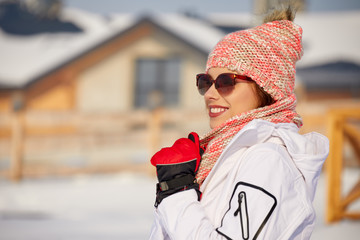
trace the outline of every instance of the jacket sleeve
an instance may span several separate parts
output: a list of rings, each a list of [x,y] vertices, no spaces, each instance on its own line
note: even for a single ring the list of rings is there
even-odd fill
[[[314,220],[312,205],[307,202],[305,189],[301,186],[305,183],[301,175],[291,161],[285,150],[275,145],[269,145],[254,149],[247,154],[237,168],[234,167],[233,175],[228,183],[231,187],[223,189],[231,189],[231,195],[227,192],[219,192],[219,196],[231,196],[223,199],[228,207],[219,226],[214,226],[207,217],[203,208],[197,200],[197,196],[194,190],[180,192],[164,199],[155,211],[157,227],[153,227],[153,233],[157,232],[160,238],[156,238],[154,233],[152,239],[280,239],[308,239],[311,233]]]
[[[197,199],[197,193],[192,189],[186,191],[180,192],[172,195],[164,199],[155,211],[155,220],[150,239],[220,239],[226,239],[220,235],[207,217],[202,207]]]
[[[161,219],[157,211],[157,209],[155,209],[154,214],[154,219],[153,224],[151,228],[150,240],[159,240],[163,239],[164,240],[168,240],[169,238],[169,237],[161,221]]]

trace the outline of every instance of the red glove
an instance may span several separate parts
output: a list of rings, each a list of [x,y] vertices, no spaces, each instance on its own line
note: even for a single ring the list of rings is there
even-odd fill
[[[193,132],[189,134],[188,138],[182,138],[177,140],[172,147],[164,148],[155,154],[151,159],[151,164],[157,168],[157,175],[159,182],[157,185],[157,196],[155,206],[157,206],[166,197],[183,190],[191,189],[195,189],[200,197],[199,186],[196,181],[195,175],[198,169],[204,149],[200,147],[199,136]]]

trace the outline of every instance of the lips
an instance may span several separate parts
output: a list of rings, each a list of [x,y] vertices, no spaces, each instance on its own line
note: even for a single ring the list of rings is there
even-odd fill
[[[218,117],[219,116],[228,110],[228,108],[227,107],[219,106],[209,106],[209,116],[212,118]]]

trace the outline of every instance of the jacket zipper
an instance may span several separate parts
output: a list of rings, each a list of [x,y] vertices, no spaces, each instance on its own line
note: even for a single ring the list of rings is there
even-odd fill
[[[239,214],[241,230],[242,230],[242,238],[246,240],[247,239],[249,239],[249,223],[247,206],[247,202],[246,193],[242,191],[238,195],[238,202],[239,206],[238,209],[234,212],[234,216],[236,216]]]

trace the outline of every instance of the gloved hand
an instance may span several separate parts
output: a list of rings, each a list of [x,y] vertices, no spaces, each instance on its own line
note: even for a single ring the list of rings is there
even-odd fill
[[[157,194],[155,206],[157,207],[163,199],[175,193],[189,189],[195,189],[198,194],[198,198],[200,198],[199,184],[196,181],[195,175],[198,169],[204,149],[200,145],[198,134],[193,132],[189,134],[188,138],[180,138],[174,143],[172,147],[163,148],[151,158],[151,164],[157,168],[157,175],[159,182],[157,185]]]

